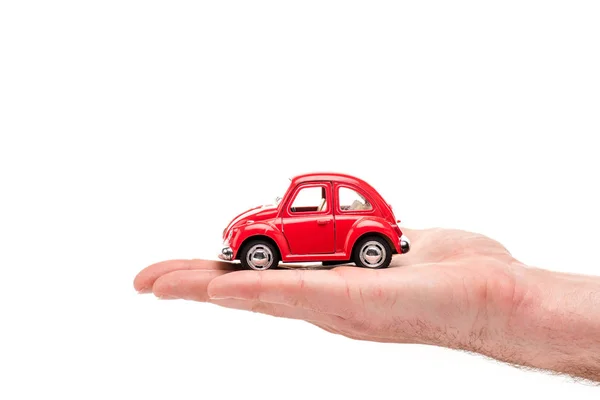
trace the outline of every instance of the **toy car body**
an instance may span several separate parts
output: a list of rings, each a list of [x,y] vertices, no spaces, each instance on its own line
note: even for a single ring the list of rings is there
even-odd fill
[[[384,268],[389,266],[393,254],[408,253],[411,244],[399,227],[391,207],[372,186],[360,179],[345,174],[329,173],[312,173],[294,177],[286,193],[275,205],[256,207],[236,216],[223,231],[223,248],[218,258],[229,261],[240,260],[244,267],[257,270],[264,270],[278,265],[279,261],[289,262],[322,262],[325,266],[353,262],[358,266],[369,268]]]

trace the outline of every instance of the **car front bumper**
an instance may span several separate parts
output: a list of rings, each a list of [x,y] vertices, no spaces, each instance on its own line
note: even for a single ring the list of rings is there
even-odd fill
[[[404,235],[402,235],[400,239],[400,247],[402,254],[408,253],[410,250],[410,240]]]
[[[232,249],[228,246],[224,246],[226,247],[222,247],[222,249],[218,256],[221,260],[230,261],[234,260],[233,259],[234,254]]]

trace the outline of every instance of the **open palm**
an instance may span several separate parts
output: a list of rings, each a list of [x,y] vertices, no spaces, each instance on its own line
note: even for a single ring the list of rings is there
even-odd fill
[[[141,271],[135,279],[134,286],[139,292],[152,292],[160,298],[176,298],[212,303],[231,308],[246,310],[282,317],[306,320],[328,331],[357,339],[387,342],[412,342],[471,348],[491,329],[508,323],[513,307],[520,295],[518,277],[522,267],[500,243],[481,235],[457,230],[430,229],[426,230],[403,230],[411,238],[412,248],[410,253],[394,257],[390,269],[372,270],[343,265],[332,269],[281,269],[262,271],[239,270],[236,264],[207,260],[174,260],[157,263]]]

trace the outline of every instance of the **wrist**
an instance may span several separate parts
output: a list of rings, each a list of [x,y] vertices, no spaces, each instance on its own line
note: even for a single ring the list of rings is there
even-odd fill
[[[512,303],[509,310],[503,310],[507,314],[489,322],[491,344],[488,348],[488,354],[493,357],[514,362],[523,365],[557,371],[596,380],[600,380],[600,278],[565,274],[532,268],[523,267],[515,271],[515,287]]]

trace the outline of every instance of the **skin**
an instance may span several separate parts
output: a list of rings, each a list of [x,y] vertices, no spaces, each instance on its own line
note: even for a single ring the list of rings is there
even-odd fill
[[[411,238],[411,253],[394,257],[389,269],[374,270],[345,266],[328,269],[278,269],[263,271],[240,270],[237,264],[207,260],[174,260],[157,263],[142,270],[134,279],[134,288],[141,293],[152,293],[162,299],[181,299],[213,303],[220,306],[307,321],[331,333],[339,334],[355,339],[382,342],[427,344],[476,352],[511,364],[542,369],[600,382],[600,278],[552,272],[527,266],[517,260],[499,243],[482,235],[463,231],[442,229],[412,230],[404,229],[404,233]]]

